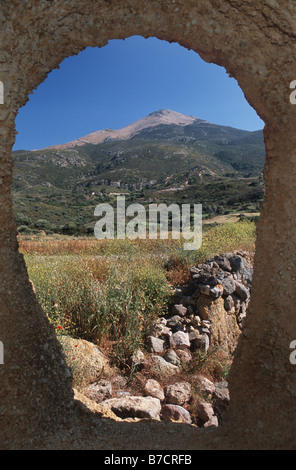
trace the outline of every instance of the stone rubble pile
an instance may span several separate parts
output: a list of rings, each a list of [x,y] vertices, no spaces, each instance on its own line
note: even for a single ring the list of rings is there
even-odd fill
[[[193,387],[188,381],[178,381],[164,387],[161,386],[159,382],[154,379],[148,379],[143,390],[143,394],[133,395],[132,392],[124,391],[112,390],[113,386],[110,380],[102,379],[97,382],[86,387],[82,390],[83,395],[104,407],[109,409],[117,416],[122,419],[152,419],[168,421],[174,421],[188,424],[195,424],[200,427],[218,426],[223,412],[227,407],[230,400],[227,382],[220,382],[215,384],[206,378],[201,376],[197,376],[197,381],[199,378],[199,392],[203,398],[199,399],[193,411],[190,403],[193,396]],[[195,415],[193,423],[192,412]]]
[[[128,388],[122,377],[112,384],[109,380],[102,380],[85,388],[83,392],[86,396],[111,409],[118,417],[132,419],[144,418],[168,420],[197,425],[201,427],[218,426],[223,412],[227,407],[230,400],[227,382],[214,383],[202,376],[196,375],[194,391],[190,381],[178,380],[182,364],[189,363],[197,350],[206,353],[211,347],[217,347],[230,357],[236,348],[238,339],[244,324],[249,301],[253,270],[252,264],[248,259],[248,253],[237,252],[222,254],[191,269],[191,281],[187,288],[176,289],[174,298],[175,302],[171,307],[169,315],[158,318],[152,326],[147,337],[147,347],[150,370],[157,379],[147,379],[141,393],[136,396]],[[142,351],[136,350],[131,358],[131,367],[137,370],[145,369],[148,359]],[[198,402],[192,398],[198,386]],[[159,384],[164,380],[172,382],[164,387]]]

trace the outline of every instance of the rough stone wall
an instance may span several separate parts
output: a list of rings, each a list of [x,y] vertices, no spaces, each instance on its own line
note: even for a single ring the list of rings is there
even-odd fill
[[[0,0],[0,78],[5,88],[5,104],[0,106],[0,336],[5,348],[5,364],[0,366],[0,448],[75,448],[138,449],[219,448],[296,448],[294,433],[296,418],[296,368],[289,363],[289,343],[296,338],[295,290],[296,236],[295,219],[296,157],[294,124],[296,109],[289,101],[289,83],[296,78],[296,2],[291,0],[157,0],[77,0]],[[258,232],[253,291],[249,312],[249,325],[240,341],[231,373],[230,383],[231,405],[223,427],[216,430],[201,431],[181,425],[152,423],[119,423],[102,418],[97,414],[76,404],[59,344],[32,292],[23,258],[18,252],[15,223],[12,214],[11,186],[13,165],[11,151],[15,137],[15,118],[19,108],[25,104],[28,96],[62,60],[90,46],[103,46],[111,39],[133,36],[155,37],[180,44],[199,53],[206,61],[222,65],[239,83],[248,101],[266,123],[265,132],[267,159],[264,174],[267,190]]]

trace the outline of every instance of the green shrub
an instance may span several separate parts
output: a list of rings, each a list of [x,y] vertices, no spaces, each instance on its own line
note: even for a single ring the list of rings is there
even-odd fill
[[[172,285],[176,286],[188,282],[190,267],[206,260],[222,252],[229,252],[239,249],[254,251],[256,228],[254,222],[244,221],[204,228],[202,246],[198,251],[184,251],[182,240],[146,240],[142,241],[118,240],[95,241],[91,239],[72,240],[64,246],[62,241],[33,243],[30,251],[27,244],[20,245],[24,251],[27,247],[25,257],[30,278],[34,284],[38,300],[52,323],[62,333],[73,337],[85,339],[98,344],[108,342],[113,345],[113,352],[117,364],[128,368],[128,359],[134,350],[143,347],[148,330],[157,316],[167,313]],[[34,254],[39,249],[41,254]]]
[[[35,227],[38,229],[44,230],[49,229],[51,229],[51,224],[48,220],[42,219],[38,219],[35,225]]]
[[[143,346],[146,333],[152,322],[158,314],[165,313],[168,304],[169,288],[163,271],[158,267],[140,265],[114,262],[108,264],[108,273],[98,281],[98,272],[92,265],[94,258],[75,256],[30,256],[26,258],[30,277],[35,287],[37,298],[52,323],[64,333],[73,337],[82,338],[100,344],[104,339],[116,343],[114,351],[117,363],[124,366],[128,365],[128,359],[134,350]]]
[[[220,253],[238,250],[254,251],[255,247],[256,233],[256,227],[255,223],[248,220],[244,220],[238,222],[223,224],[212,227],[203,234],[202,246],[196,253],[195,262],[199,263]]]
[[[23,226],[27,226],[31,225],[32,221],[31,218],[23,214],[17,213],[16,216],[16,221],[18,225]]]

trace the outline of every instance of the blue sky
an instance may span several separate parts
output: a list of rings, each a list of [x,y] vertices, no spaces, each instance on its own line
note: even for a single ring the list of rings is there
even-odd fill
[[[68,58],[60,64],[60,69],[52,71],[47,78],[30,97],[29,101],[19,112],[16,122],[17,136],[14,150],[25,149],[39,149],[56,144],[62,144],[100,129],[108,128],[119,129],[159,109],[169,109],[210,121],[214,123],[252,131],[262,129],[264,124],[247,102],[235,79],[228,77],[224,68],[204,62],[197,54],[176,44],[172,44],[153,38],[132,37],[125,40],[113,40],[103,48],[88,48],[76,56]]]

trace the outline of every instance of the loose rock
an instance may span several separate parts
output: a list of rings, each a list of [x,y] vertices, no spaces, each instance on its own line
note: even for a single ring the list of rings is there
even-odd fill
[[[159,356],[152,356],[151,361],[152,362],[151,367],[152,371],[161,376],[170,376],[175,374],[179,372],[179,368],[176,366],[166,361],[163,357]]]
[[[91,384],[84,388],[81,392],[84,395],[88,398],[98,403],[99,403],[106,399],[111,398],[112,394],[112,385],[110,381],[103,379],[95,383]]]
[[[189,334],[182,331],[177,331],[175,334],[174,332],[170,338],[170,345],[172,348],[176,348],[181,349],[188,348],[190,347]]]
[[[228,387],[228,383],[226,382],[215,383],[215,390],[213,394],[214,404],[215,402],[215,408],[219,414],[220,415],[223,413],[228,406],[230,402],[230,397]]]
[[[160,400],[161,402],[164,401],[165,397],[163,389],[159,383],[156,380],[150,379],[146,382],[144,391],[147,396],[151,396]]]
[[[174,315],[178,315],[182,317],[186,315],[187,312],[187,308],[185,306],[181,305],[179,305],[175,304],[172,309],[173,316]]]
[[[192,420],[189,412],[181,406],[172,404],[167,404],[162,407],[161,413],[163,420],[182,422],[182,423],[191,424]]]
[[[138,368],[138,369],[143,367],[145,362],[145,356],[143,352],[139,349],[135,350],[130,359],[130,363],[133,369]]]
[[[186,382],[178,382],[174,384],[166,387],[165,388],[165,394],[166,402],[169,404],[184,405],[184,404],[189,402],[192,396],[191,387],[190,383]]]
[[[114,414],[123,419],[126,418],[141,418],[160,419],[161,405],[160,400],[156,398],[152,397],[148,397],[128,396],[130,397],[118,398],[114,398],[101,402],[100,404],[109,408],[113,411]]]
[[[192,360],[192,356],[189,350],[182,350],[178,349],[177,348],[176,353],[179,358],[181,362],[188,363]]]
[[[159,338],[157,338],[153,336],[149,336],[148,339],[148,351],[151,353],[162,353],[164,349],[164,345],[165,341]]]
[[[197,407],[197,413],[198,419],[205,423],[211,420],[214,415],[214,411],[213,407],[210,403],[201,401]]]
[[[200,375],[196,377],[197,386],[198,386],[200,392],[205,394],[208,396],[212,396],[212,395],[215,391],[215,384],[208,379]]]
[[[181,362],[176,352],[172,349],[169,349],[163,356],[163,358],[168,362],[176,366],[180,366],[181,364]]]

